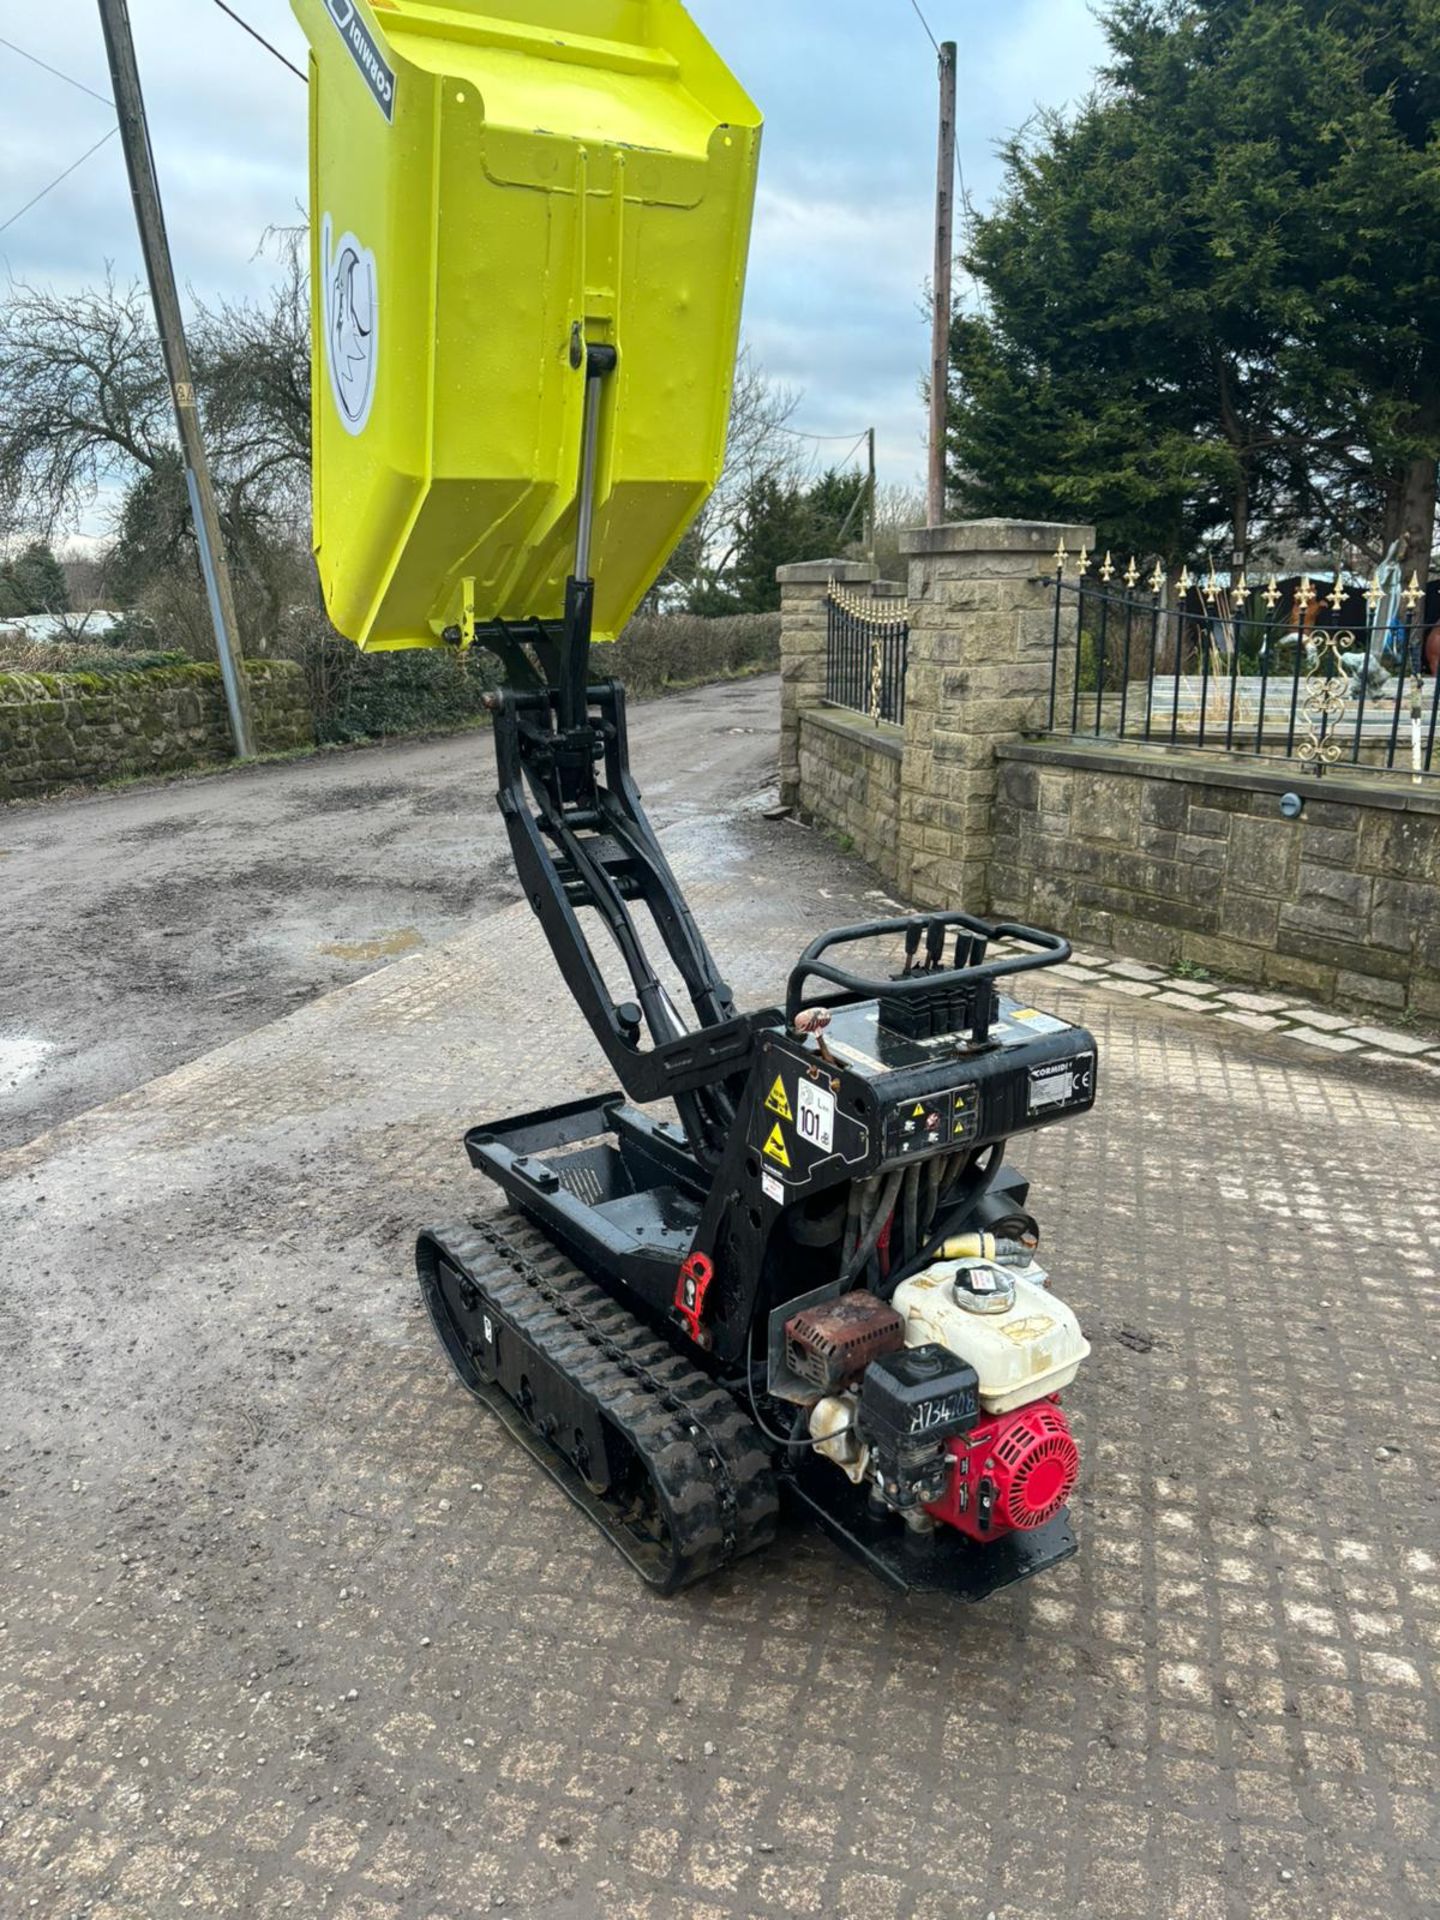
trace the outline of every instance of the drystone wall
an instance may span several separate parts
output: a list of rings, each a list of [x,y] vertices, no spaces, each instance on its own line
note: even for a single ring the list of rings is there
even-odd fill
[[[119,673],[0,673],[0,800],[28,798],[59,787],[132,775],[163,774],[229,758],[231,743],[219,666],[196,663]],[[314,728],[303,672],[291,662],[247,662],[255,741],[261,752],[277,752],[314,745]]]

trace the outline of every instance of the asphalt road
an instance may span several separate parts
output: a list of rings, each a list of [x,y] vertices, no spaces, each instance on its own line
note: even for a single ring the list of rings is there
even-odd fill
[[[12,1145],[403,955],[436,944],[520,897],[494,799],[493,755],[489,733],[478,732],[51,802],[0,806],[0,1147]],[[674,695],[632,709],[632,757],[657,826],[726,808],[774,778],[777,680],[768,676]]]

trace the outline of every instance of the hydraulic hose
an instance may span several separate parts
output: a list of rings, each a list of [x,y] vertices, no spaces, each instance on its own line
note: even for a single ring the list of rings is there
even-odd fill
[[[998,1172],[1003,1159],[1003,1142],[996,1142],[990,1149],[989,1158],[983,1166],[978,1165],[978,1155],[969,1156],[957,1181],[941,1195],[931,1217],[940,1223],[927,1231],[923,1245],[899,1266],[893,1266],[889,1275],[876,1289],[882,1298],[889,1299],[901,1283],[921,1271],[938,1256],[946,1239],[963,1224],[963,1219],[988,1189]],[[962,1215],[959,1221],[947,1222],[957,1211]]]
[[[897,1265],[909,1260],[918,1252],[920,1241],[919,1217],[921,1166],[906,1168],[902,1197],[902,1236]]]
[[[905,1170],[901,1168],[885,1176],[879,1188],[878,1198],[863,1228],[859,1242],[842,1274],[842,1287],[848,1287],[874,1254],[886,1222],[891,1218]]]

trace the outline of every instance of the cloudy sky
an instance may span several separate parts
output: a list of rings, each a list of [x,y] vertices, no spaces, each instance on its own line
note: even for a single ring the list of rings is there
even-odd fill
[[[692,11],[762,107],[767,120],[744,330],[768,374],[802,392],[794,423],[818,434],[854,434],[876,425],[882,478],[911,485],[923,470],[923,415],[917,388],[928,354],[922,306],[928,276],[934,168],[935,55],[909,0],[691,0]],[[267,225],[293,221],[305,195],[305,107],[302,84],[207,0],[129,0],[178,278],[206,297],[258,289],[268,272],[256,244]],[[1062,105],[1087,91],[1103,44],[1087,0],[919,0],[937,36],[959,42],[959,153],[970,194],[983,207],[998,183],[994,143],[1044,105]],[[108,261],[123,278],[141,273],[120,151],[113,139],[0,236],[0,275],[65,287],[101,277]],[[109,109],[0,44],[0,223],[106,131]],[[94,0],[48,0],[44,6],[0,5],[0,35],[104,95],[109,86]],[[305,43],[285,0],[234,0],[230,3],[302,68]]]

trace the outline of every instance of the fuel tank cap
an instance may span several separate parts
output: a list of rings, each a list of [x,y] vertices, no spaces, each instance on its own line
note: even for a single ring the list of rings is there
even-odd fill
[[[1013,1276],[1004,1268],[994,1263],[982,1260],[957,1263],[951,1285],[952,1297],[957,1305],[967,1311],[978,1314],[998,1314],[1008,1311],[1015,1303],[1015,1288]]]

